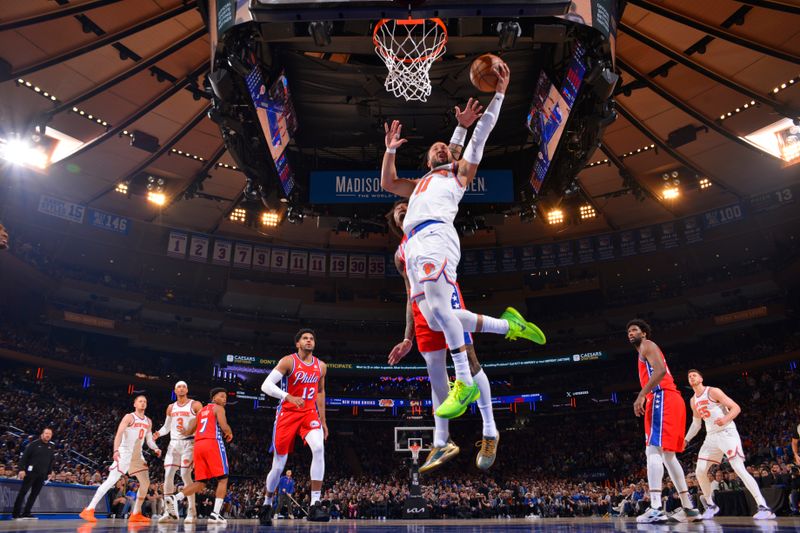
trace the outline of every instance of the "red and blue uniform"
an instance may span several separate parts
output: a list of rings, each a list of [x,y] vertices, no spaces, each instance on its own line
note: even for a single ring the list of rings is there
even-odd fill
[[[319,383],[322,376],[320,362],[314,355],[309,363],[305,363],[295,352],[292,356],[293,367],[290,373],[283,379],[283,389],[290,395],[303,399],[304,403],[303,407],[299,407],[291,402],[283,401],[278,407],[274,426],[272,444],[269,450],[283,456],[294,451],[295,438],[299,435],[304,441],[309,432],[322,428],[321,422],[316,404],[316,398],[319,391]]]
[[[659,350],[659,354],[666,369],[666,374],[659,384],[646,396],[645,417],[645,428],[646,445],[662,447],[666,451],[682,453],[685,445],[686,409],[683,398],[677,388],[668,367],[663,353]],[[646,359],[638,355],[638,370],[641,387],[645,387],[653,372],[653,368]]]
[[[200,481],[227,477],[229,473],[228,461],[222,432],[218,425],[214,411],[214,403],[210,403],[202,408],[197,415],[197,421],[194,450],[195,480]]]
[[[432,330],[428,324],[418,305],[416,300],[412,300],[412,309],[417,347],[420,353],[427,353],[446,349],[447,345],[443,332]],[[453,285],[454,289],[451,299],[451,305],[453,309],[466,309],[460,290],[460,287],[456,281]],[[404,269],[406,269],[405,251],[405,245],[408,237],[404,235],[398,248],[396,254],[398,259],[402,264]],[[466,331],[464,337],[465,341],[465,345],[473,345],[472,334]]]

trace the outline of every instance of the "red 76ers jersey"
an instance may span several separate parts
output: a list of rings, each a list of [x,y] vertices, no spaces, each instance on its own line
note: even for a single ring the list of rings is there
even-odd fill
[[[321,376],[320,362],[314,355],[309,363],[304,363],[297,353],[292,354],[293,364],[293,369],[284,379],[284,390],[291,395],[305,400],[303,408],[299,407],[289,402],[282,402],[281,408],[290,411],[307,411],[316,409],[316,397],[318,393],[318,387]]]

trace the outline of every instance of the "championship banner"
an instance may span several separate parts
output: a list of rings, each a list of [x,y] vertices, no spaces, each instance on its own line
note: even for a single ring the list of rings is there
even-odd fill
[[[189,260],[197,262],[207,262],[210,240],[207,236],[193,235],[191,237],[191,243],[189,247]]]
[[[348,269],[349,277],[354,278],[362,278],[366,277],[367,259],[365,255],[355,254],[351,254],[349,258],[349,267]]]
[[[652,227],[647,227],[638,229],[638,253],[651,253],[656,251],[656,242],[655,233]]]
[[[602,261],[607,260],[611,260],[615,258],[614,240],[612,235],[603,235],[596,237],[596,253],[597,259]]]
[[[236,242],[233,257],[233,264],[234,268],[247,269],[251,268],[253,248],[251,245]]]
[[[636,255],[638,252],[638,234],[634,231],[624,231],[619,234],[620,242],[620,254],[622,258]]]
[[[270,269],[271,261],[271,250],[269,247],[261,246],[253,246],[253,256],[252,267],[256,270],[267,271]]]
[[[486,249],[481,251],[480,258],[481,256],[481,268],[483,273],[493,273],[497,272],[497,262],[496,249]]]
[[[292,250],[290,254],[290,273],[295,274],[307,274],[308,270],[308,262],[309,256],[308,252],[295,250]]]
[[[169,235],[167,255],[173,257],[182,258],[186,257],[188,235],[185,233],[175,231],[171,231]]]
[[[577,240],[578,254],[578,259],[580,264],[590,263],[595,261],[595,252],[593,239],[590,237],[582,238]]]
[[[271,266],[270,270],[273,272],[285,273],[288,271],[289,261],[289,250],[285,249],[272,249],[271,254]]]
[[[41,213],[79,224],[83,222],[85,211],[85,207],[79,204],[44,195],[41,195],[38,210]]]
[[[504,272],[514,272],[518,270],[517,261],[517,249],[512,247],[504,247],[501,252],[501,270]]]
[[[681,245],[679,238],[676,225],[673,221],[672,222],[664,223],[659,226],[661,231],[660,240],[661,246],[666,249],[676,248]]]
[[[384,278],[385,276],[386,265],[384,256],[380,255],[370,255],[368,258],[368,277],[373,278]]]
[[[220,265],[230,265],[232,255],[233,245],[231,241],[215,239],[212,255],[212,263]]]
[[[536,248],[533,246],[525,246],[521,248],[521,258],[520,262],[522,270],[525,271],[535,270],[537,267],[537,261]]]
[[[559,266],[568,266],[573,265],[575,261],[574,254],[573,241],[567,241],[565,242],[558,243],[557,258]]]
[[[479,271],[478,252],[474,250],[464,250],[462,253],[461,267],[464,275],[470,275],[477,274]]]
[[[333,277],[346,277],[347,273],[347,253],[330,253],[330,275]]]
[[[325,253],[317,252],[311,252],[309,255],[309,269],[308,271],[311,276],[325,276],[326,272],[326,260],[327,258]]]
[[[551,244],[539,245],[539,267],[547,269],[548,268],[556,268],[556,259],[555,246]]]
[[[691,216],[683,220],[683,232],[685,240],[687,244],[694,244],[703,241],[702,228],[698,216]]]

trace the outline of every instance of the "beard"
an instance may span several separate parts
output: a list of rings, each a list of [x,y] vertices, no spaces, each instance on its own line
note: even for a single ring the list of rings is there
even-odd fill
[[[635,337],[629,341],[631,344],[638,348],[641,344],[642,340],[643,339]]]

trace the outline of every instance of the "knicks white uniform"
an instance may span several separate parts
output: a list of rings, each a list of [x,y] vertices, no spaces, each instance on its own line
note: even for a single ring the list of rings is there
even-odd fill
[[[114,462],[111,466],[110,470],[117,470],[122,474],[134,475],[139,472],[149,469],[142,453],[142,448],[148,433],[152,431],[152,421],[147,417],[138,417],[136,413],[132,413],[133,421],[124,431],[119,450],[119,460]]]
[[[706,430],[706,437],[699,453],[698,459],[703,459],[715,463],[719,463],[724,455],[730,459],[738,455],[744,460],[743,448],[740,437],[733,421],[723,426],[716,425],[716,421],[727,415],[727,408],[709,398],[709,386],[700,395],[694,397],[696,411],[704,421]]]
[[[437,280],[443,273],[449,283],[456,284],[456,272],[460,259],[460,241],[453,224],[458,211],[458,206],[466,190],[457,176],[458,163],[451,163],[437,167],[417,181],[416,187],[409,199],[408,208],[404,219],[403,230],[408,240],[405,246],[406,260],[406,269],[410,284],[411,298],[416,298],[423,294],[422,282]]]
[[[187,402],[182,406],[176,401],[171,408],[171,413],[170,442],[164,460],[164,468],[172,467],[189,468],[193,467],[194,449],[194,436],[186,436],[182,434],[183,429],[190,426],[192,421],[196,419],[196,413],[193,412],[192,407],[193,400],[187,398]]]

